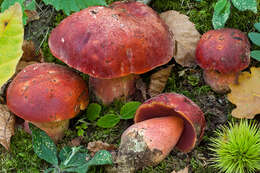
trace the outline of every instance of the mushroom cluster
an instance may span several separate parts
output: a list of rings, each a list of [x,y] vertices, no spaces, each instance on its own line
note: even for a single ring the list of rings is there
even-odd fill
[[[168,27],[160,18],[156,12],[151,8],[144,4],[139,2],[113,2],[110,6],[106,7],[99,6],[91,7],[75,13],[63,20],[51,33],[49,40],[49,46],[53,55],[71,67],[76,69],[90,76],[89,83],[91,91],[105,104],[111,103],[115,99],[123,96],[127,97],[135,92],[135,81],[138,77],[138,75],[149,71],[170,61],[174,53],[174,46],[173,35],[169,32]]]
[[[213,90],[219,93],[225,93],[229,91],[229,84],[234,84],[237,80],[239,74],[243,69],[247,68],[250,62],[250,44],[246,35],[242,32],[236,29],[228,28],[222,28],[224,29],[211,30],[203,34],[200,40],[197,45],[196,54],[196,60],[200,67],[204,69],[204,79],[207,84],[210,85]]]
[[[57,141],[63,137],[65,131],[69,125],[69,120],[77,115],[81,110],[85,109],[88,104],[88,90],[85,81],[77,74],[68,68],[63,66],[50,63],[37,63],[28,66],[18,73],[9,86],[7,90],[6,100],[8,108],[16,115],[25,120],[25,124],[29,122],[35,125],[46,132],[54,141]]]
[[[205,125],[205,121],[204,114],[197,105],[185,96],[175,93],[163,93],[152,98],[144,102],[137,110],[134,118],[135,124],[129,127],[121,136],[121,142],[118,153],[115,159],[113,168],[107,168],[112,173],[114,169],[118,172],[133,172],[145,166],[152,166],[157,164],[163,160],[170,152],[174,147],[182,152],[187,153],[191,151],[200,141],[204,133]]]
[[[147,72],[170,61],[175,52],[173,36],[167,26],[151,8],[139,2],[116,2],[107,7],[97,6],[88,8],[73,14],[62,21],[52,32],[49,39],[49,46],[53,55],[71,67],[89,75],[89,84],[92,91],[103,103],[107,104],[122,96],[127,97],[133,94],[135,90],[135,82],[139,74]],[[115,165],[116,172],[133,172],[145,166],[156,165],[166,157],[174,147],[183,152],[190,152],[201,139],[203,135],[205,126],[205,119],[203,113],[198,106],[185,96],[175,93],[165,93],[145,101],[138,109],[135,115],[135,124],[131,126],[122,134],[120,147],[115,160]],[[55,141],[59,140],[64,134],[64,130],[68,127],[70,118],[75,116],[88,105],[88,89],[83,79],[69,68],[59,65],[48,63],[36,63],[25,68],[14,78],[7,91],[7,104],[10,110],[25,120],[25,124],[32,123],[43,130]],[[198,49],[198,55],[202,54]]]

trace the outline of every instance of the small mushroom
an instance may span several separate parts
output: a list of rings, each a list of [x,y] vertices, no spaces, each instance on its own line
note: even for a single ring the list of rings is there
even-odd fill
[[[17,75],[8,87],[6,96],[8,108],[16,115],[25,120],[25,125],[30,122],[43,130],[56,142],[63,137],[65,131],[69,125],[69,120],[77,115],[81,110],[85,109],[88,103],[88,90],[85,81],[77,74],[66,67],[50,63],[36,63],[26,67],[20,72]]]
[[[182,152],[187,153],[191,151],[200,141],[204,133],[205,123],[204,115],[198,106],[189,99],[182,95],[175,93],[163,93],[144,102],[137,110],[134,118],[135,124],[129,127],[121,136],[121,142],[117,156],[115,158],[115,167],[107,169],[111,172],[133,172],[145,166],[152,166],[157,164],[163,160],[170,152],[174,147]]]
[[[174,46],[173,35],[169,32],[168,27],[160,18],[156,12],[151,8],[144,4],[139,2],[119,2],[114,3],[107,7],[99,6],[90,7],[73,14],[62,21],[52,32],[49,39],[49,46],[53,55],[70,66],[90,76],[89,82],[90,88],[97,97],[105,104],[109,104],[115,99],[123,96],[127,97],[134,93],[135,87],[135,81],[138,77],[138,75],[149,71],[170,61],[174,52]]]
[[[196,60],[200,67],[204,69],[204,79],[207,84],[211,86],[214,91],[220,93],[225,93],[230,91],[228,84],[236,83],[238,75],[243,69],[247,68],[250,62],[250,44],[246,35],[240,31],[236,29],[228,28],[223,29],[215,30],[211,30],[202,35],[201,39],[198,43],[196,51]]]

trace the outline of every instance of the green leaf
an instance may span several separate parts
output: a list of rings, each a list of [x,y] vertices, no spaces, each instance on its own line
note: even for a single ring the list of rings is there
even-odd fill
[[[259,61],[260,61],[260,50],[253,50],[255,51],[251,51],[250,56],[255,59]]]
[[[59,158],[61,162],[64,162],[66,159],[70,154],[72,150],[71,147],[67,146],[64,146],[61,150],[59,154]]]
[[[0,88],[15,72],[17,63],[18,63],[21,56],[22,56],[23,50],[22,52],[22,47],[24,32],[22,21],[22,13],[21,6],[17,3],[13,6],[12,6],[7,10],[3,13],[0,14]]]
[[[109,165],[113,164],[112,157],[111,153],[105,150],[101,150],[97,152],[94,156],[88,163],[88,164],[92,166],[103,165]]]
[[[86,163],[86,158],[89,157],[90,157],[87,153],[87,149],[85,149],[81,147],[64,147],[60,153],[59,156],[60,160],[61,158],[61,163],[60,167],[64,169],[69,168],[75,167],[75,168],[79,167],[84,164]]]
[[[252,32],[251,31],[248,35],[251,41],[258,46],[260,46],[260,33]]]
[[[54,172],[56,168],[49,168],[45,170],[44,169],[44,173],[47,173]]]
[[[23,24],[26,25],[27,17],[25,12],[23,11],[28,10],[35,10],[36,8],[35,4],[35,0],[28,1],[24,0],[4,0],[2,4],[1,5],[1,12],[5,11],[7,9],[11,6],[15,4],[17,2],[21,5],[22,9],[23,17],[22,16],[23,20]]]
[[[97,121],[97,126],[104,128],[111,128],[115,126],[115,125],[119,123],[120,119],[121,118],[117,115],[113,114],[106,114]]]
[[[260,33],[260,23],[255,23],[254,26]]]
[[[101,110],[101,106],[99,104],[95,103],[92,103],[88,106],[87,111],[87,117],[90,121],[94,121],[99,117]]]
[[[257,13],[257,4],[256,0],[232,0],[233,5],[239,10],[241,11],[250,10],[254,12],[255,13]]]
[[[72,12],[76,12],[81,10],[82,9],[92,6],[96,6],[101,5],[106,6],[107,4],[105,0],[43,0],[44,3],[48,5],[48,4],[54,6],[55,9],[58,10],[63,10],[66,15],[70,15]]]
[[[124,106],[123,105],[120,111],[121,118],[124,119],[131,119],[133,118],[136,111],[141,104],[142,103],[135,101],[130,102],[126,103]]]
[[[49,163],[50,163],[56,166],[58,165],[57,150],[56,146],[49,136],[43,131],[30,123],[29,124],[30,130],[32,131],[32,135],[33,147],[34,151],[37,155],[39,157],[42,159],[43,159]]]
[[[89,169],[92,166],[109,165],[113,164],[112,157],[112,156],[108,151],[104,150],[101,150],[97,152],[91,160],[81,166],[80,166],[76,168],[71,168],[64,170],[68,172],[69,172],[86,173]]]
[[[216,4],[214,8],[214,13],[213,15],[212,22],[214,29],[216,29],[223,28],[228,18],[229,18],[230,12],[231,3],[227,0],[219,0]]]

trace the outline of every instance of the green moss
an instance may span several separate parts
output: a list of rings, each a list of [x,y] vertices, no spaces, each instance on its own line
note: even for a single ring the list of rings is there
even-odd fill
[[[32,172],[36,173],[43,169],[47,167],[47,165],[45,162],[38,158],[36,154],[34,153],[32,145],[31,136],[20,129],[15,130],[15,134],[12,138],[10,151],[6,151],[1,145],[0,148],[0,172],[12,172],[25,173]]]
[[[200,2],[196,2],[195,0],[154,0],[152,4],[151,5],[155,10],[159,12],[163,12],[169,10],[175,10],[190,17],[190,20],[195,24],[196,28],[200,33],[204,33],[209,30],[213,29],[212,22],[211,22],[214,10],[215,3],[217,2],[216,0],[212,1],[213,0],[204,0]],[[245,12],[238,11],[235,7],[231,7],[231,14],[226,24],[226,27],[236,28],[241,30],[245,32],[250,32],[248,31],[252,30],[253,24],[259,21],[260,13],[256,14],[250,11],[243,11]],[[258,9],[260,9],[259,4],[258,2]]]

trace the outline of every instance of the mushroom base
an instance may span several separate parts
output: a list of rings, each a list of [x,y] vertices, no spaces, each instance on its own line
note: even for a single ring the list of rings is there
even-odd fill
[[[102,79],[90,77],[89,80],[89,84],[91,92],[95,95],[97,99],[106,105],[112,103],[115,99],[119,99],[121,98],[125,99],[134,94],[134,93],[136,89],[135,83],[136,85],[136,79],[140,78],[138,77],[140,76],[132,74],[127,76],[118,78],[110,79]]]
[[[177,143],[182,133],[184,124],[182,119],[178,117],[174,116],[155,118],[143,121],[135,124],[131,126],[122,134],[121,138],[121,142],[118,153],[114,160],[114,164],[113,167],[108,167],[107,172],[123,173],[127,173],[134,172],[139,169],[146,166],[151,166],[159,164],[170,152],[174,147]]]
[[[203,76],[206,83],[207,84],[212,88],[215,92],[224,94],[225,93],[230,92],[230,90],[229,85],[232,84],[237,83],[237,81],[239,73],[228,73],[226,74],[211,70],[212,71],[206,70],[204,70]]]
[[[29,122],[33,124],[39,128],[47,133],[56,144],[59,140],[63,138],[65,131],[68,129],[69,125],[69,118],[68,120],[64,120],[53,122],[46,122],[42,123],[36,122],[25,121],[24,123],[24,127],[27,132],[31,133],[30,129],[28,124]]]

